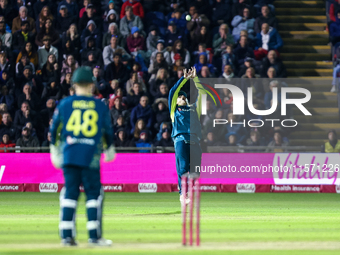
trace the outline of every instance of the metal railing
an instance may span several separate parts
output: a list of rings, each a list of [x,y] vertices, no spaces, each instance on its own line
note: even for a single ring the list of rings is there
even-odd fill
[[[257,146],[244,146],[241,145],[237,146],[208,146],[204,152],[213,153],[244,153],[249,152],[249,153],[284,152],[321,152],[321,146],[285,146],[279,147]],[[116,147],[116,151],[120,153],[138,153],[141,151],[147,151],[151,153],[171,153],[175,152],[174,147],[166,147],[153,146],[149,147]],[[17,152],[15,153],[23,152],[38,153],[36,152],[49,153],[49,147],[15,147],[11,148],[1,147],[0,152]]]

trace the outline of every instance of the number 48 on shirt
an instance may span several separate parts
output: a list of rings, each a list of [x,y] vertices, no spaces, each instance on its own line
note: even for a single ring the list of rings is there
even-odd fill
[[[90,109],[86,110],[82,113],[83,112],[79,109],[74,109],[67,123],[66,127],[66,131],[70,132],[74,132],[73,133],[74,136],[78,136],[81,134],[80,133],[86,137],[92,137],[96,135],[98,131],[98,124],[97,126],[98,118],[98,114],[96,110]]]

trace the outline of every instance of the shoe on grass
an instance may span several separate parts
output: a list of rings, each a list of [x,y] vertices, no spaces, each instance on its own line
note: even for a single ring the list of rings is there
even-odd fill
[[[61,240],[61,244],[66,247],[71,246],[76,246],[78,245],[74,238],[68,237],[66,238]]]
[[[104,238],[95,239],[91,239],[91,237],[88,241],[89,246],[110,246],[112,245],[112,241]]]
[[[186,198],[184,195],[180,195],[180,201],[182,204],[185,199],[185,203],[188,204],[190,203],[190,200],[187,195]]]

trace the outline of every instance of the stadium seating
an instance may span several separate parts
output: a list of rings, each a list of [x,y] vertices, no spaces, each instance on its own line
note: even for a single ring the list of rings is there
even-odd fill
[[[322,145],[326,136],[324,130],[331,128],[340,130],[339,118],[336,93],[328,92],[332,77],[331,46],[329,42],[328,25],[332,22],[329,14],[330,4],[321,0],[307,1],[278,0],[274,1],[231,1],[223,0],[219,3],[212,1],[181,0],[169,2],[158,1],[157,6],[145,1],[145,9],[135,0],[139,10],[120,9],[124,1],[94,1],[87,7],[83,7],[83,1],[73,0],[70,4],[65,1],[47,1],[50,11],[45,15],[41,10],[44,4],[38,0],[20,3],[11,0],[4,11],[0,6],[0,20],[5,22],[0,28],[1,43],[0,62],[1,75],[0,114],[10,113],[14,124],[0,125],[0,139],[13,125],[16,134],[10,136],[14,143],[21,135],[21,131],[25,125],[32,126],[31,133],[38,137],[40,145],[48,145],[48,124],[54,108],[64,97],[74,93],[68,78],[78,66],[87,65],[94,69],[97,80],[94,95],[110,105],[113,125],[118,140],[118,130],[126,132],[123,136],[130,141],[121,141],[117,144],[135,146],[139,139],[139,133],[145,129],[150,136],[149,144],[169,144],[171,140],[159,143],[163,132],[172,132],[166,105],[162,106],[169,90],[181,75],[181,69],[195,65],[208,67],[198,77],[225,77],[223,65],[230,65],[235,75],[246,79],[267,78],[268,65],[261,58],[266,56],[268,51],[257,52],[263,42],[250,38],[262,38],[261,34],[253,33],[253,22],[231,26],[232,21],[237,15],[242,17],[245,6],[250,12],[249,19],[256,19],[263,15],[261,3],[269,3],[270,18],[277,18],[277,22],[272,22],[283,42],[283,47],[272,48],[279,59],[281,76],[271,78],[302,78],[303,84],[295,83],[288,86],[304,87],[312,92],[312,100],[307,104],[314,117],[304,116],[299,110],[293,109],[293,116],[299,123],[298,129],[293,132],[283,134],[286,141],[291,145]],[[39,35],[15,33],[11,32],[13,18],[18,17],[20,7],[22,11],[26,3],[28,16],[36,20]],[[154,116],[144,120],[144,126],[135,130],[135,123],[131,123],[130,114],[139,103],[139,99],[143,94],[149,97],[148,107],[152,108]],[[36,51],[41,44],[56,34],[62,39],[55,38],[50,42],[57,48],[52,48],[56,59],[43,65],[49,55],[40,49],[39,61]],[[76,23],[78,34],[60,30],[61,24]],[[83,18],[72,19],[58,9],[82,12]],[[273,140],[274,129],[262,133],[265,144]],[[26,116],[21,104],[27,98],[30,108],[35,111]],[[263,88],[259,88],[258,101],[262,108],[265,92]],[[26,45],[25,40],[31,42],[34,51],[30,52],[20,48]],[[225,13],[231,16],[222,20],[214,20],[215,13],[223,17]],[[47,18],[53,20],[51,29],[44,28]],[[29,60],[39,64],[26,63],[25,57],[20,57],[29,52]],[[68,63],[65,59],[71,53],[74,57],[74,63]],[[27,83],[32,87],[26,96],[23,87]],[[201,53],[208,54],[208,60],[198,60]],[[158,61],[156,58],[158,50],[162,52],[164,58]],[[251,130],[247,128],[246,137],[242,144],[249,140]],[[231,33],[236,26],[240,34],[232,37]],[[245,46],[232,38],[240,38],[245,42]],[[102,53],[106,45],[105,62],[104,67]],[[166,85],[164,91],[157,91],[161,84]],[[254,69],[246,75],[249,63]],[[114,102],[118,97],[121,105],[116,107]],[[119,58],[117,65],[113,64],[116,54]],[[158,28],[156,33],[150,31],[151,26]],[[230,134],[223,138],[223,143],[230,145],[226,139]],[[167,122],[167,127],[162,130],[163,122]],[[233,99],[225,95],[229,104]],[[224,29],[228,32],[225,39],[223,33]],[[228,109],[224,109],[224,116],[229,113]],[[219,6],[223,6],[224,10],[218,10]],[[199,53],[199,45],[204,52]],[[191,20],[185,21],[188,14]],[[135,82],[139,85],[133,90]],[[118,117],[123,123],[117,123]],[[205,132],[203,139],[208,139]],[[239,21],[245,22],[248,17]],[[173,45],[181,45],[178,49]],[[12,42],[7,38],[12,37]]]
[[[333,128],[340,131],[339,117],[336,94],[329,92],[332,75],[331,48],[328,37],[326,13],[324,1],[292,1],[276,0],[275,4],[277,16],[279,20],[279,30],[285,44],[282,50],[281,56],[287,68],[288,77],[295,77],[309,80],[309,84],[305,86],[312,94],[312,99],[309,104],[308,111],[309,109],[314,117],[304,117],[299,109],[294,110],[294,118],[301,123],[298,131],[292,133],[290,137],[291,145],[302,145],[317,146],[324,143],[326,138],[326,131]]]

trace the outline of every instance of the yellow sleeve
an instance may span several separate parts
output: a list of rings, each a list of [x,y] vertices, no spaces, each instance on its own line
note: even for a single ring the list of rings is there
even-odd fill
[[[196,110],[198,115],[198,119],[200,119],[201,114],[202,110],[202,96],[203,94],[207,94],[204,88],[200,82],[199,78],[197,76],[193,79],[195,84],[195,85],[198,90],[198,96],[196,104]]]

